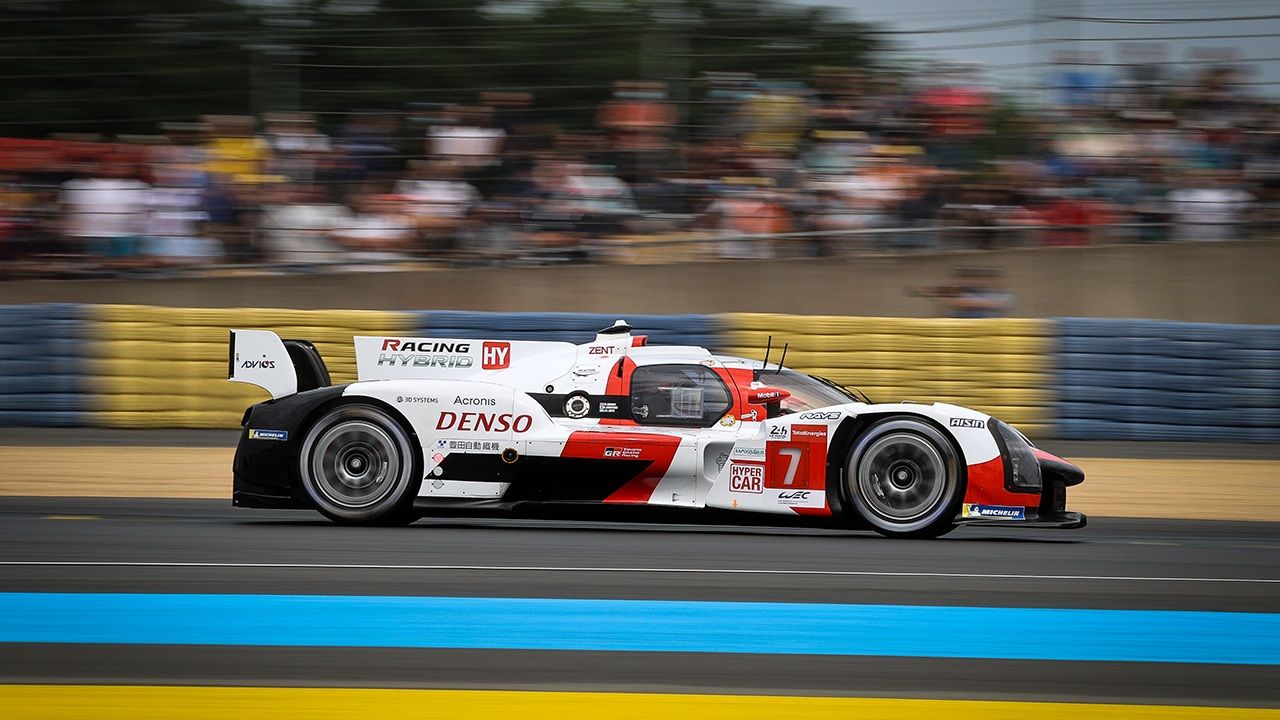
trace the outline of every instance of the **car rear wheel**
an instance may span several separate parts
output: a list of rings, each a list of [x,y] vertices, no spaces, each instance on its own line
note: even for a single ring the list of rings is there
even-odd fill
[[[899,418],[883,421],[871,427],[855,444],[849,455],[845,473],[846,491],[858,516],[882,535],[896,537],[938,537],[954,529],[956,513],[962,498],[962,486],[958,454],[949,439],[931,425],[915,419]]]
[[[346,524],[403,524],[414,520],[413,501],[421,481],[411,439],[398,421],[379,408],[364,404],[346,404],[329,411],[308,429],[300,455],[300,471],[303,486],[318,510],[330,519]]]

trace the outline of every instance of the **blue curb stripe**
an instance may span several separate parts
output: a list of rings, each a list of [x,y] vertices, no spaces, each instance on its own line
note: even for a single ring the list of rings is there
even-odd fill
[[[1280,665],[1280,614],[1256,613],[675,601],[435,597],[134,594],[0,593],[0,642],[507,649],[797,654]]]

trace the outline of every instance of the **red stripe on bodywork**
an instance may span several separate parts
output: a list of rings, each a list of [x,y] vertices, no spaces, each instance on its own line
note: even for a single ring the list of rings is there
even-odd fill
[[[1005,489],[1005,482],[1003,461],[999,456],[989,461],[967,466],[968,482],[964,502],[991,505],[1037,507],[1039,503],[1038,494],[1012,493]]]
[[[820,508],[811,508],[793,507],[792,510],[797,514],[802,516],[819,517],[827,517],[833,515],[829,506],[829,502],[824,498],[824,506]]]
[[[623,356],[611,369],[608,377],[605,391],[606,395],[621,396],[630,395],[630,387],[631,377],[636,367],[636,363],[629,358]],[[599,421],[600,425],[634,426],[638,424],[632,418],[603,418]]]
[[[752,420],[761,421],[766,418],[766,408],[762,406],[748,406],[745,401],[745,388],[749,388],[754,378],[754,371],[749,368],[728,368],[721,366],[714,369],[732,390],[733,405],[729,412],[736,418],[743,420]],[[752,419],[751,412],[754,408],[756,416]]]
[[[647,503],[658,483],[670,467],[680,443],[680,438],[676,436],[643,433],[578,431],[571,434],[560,457],[626,461],[640,460],[649,462],[642,471],[605,499],[605,503]],[[640,453],[635,457],[606,457],[606,450],[611,448],[619,450],[636,449]]]

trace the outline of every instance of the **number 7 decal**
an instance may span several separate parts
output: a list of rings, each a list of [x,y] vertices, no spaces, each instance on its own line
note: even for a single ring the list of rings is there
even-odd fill
[[[828,428],[822,425],[798,425],[791,427],[791,439],[787,441],[766,441],[766,466],[765,487],[792,490],[822,490],[825,486]]]
[[[804,450],[798,447],[784,447],[778,449],[778,454],[783,457],[787,458],[788,462],[783,482],[783,486],[793,486]]]
[[[806,444],[796,443],[779,443],[769,442],[767,446],[767,469],[765,486],[773,488],[805,489],[810,487],[810,449]]]

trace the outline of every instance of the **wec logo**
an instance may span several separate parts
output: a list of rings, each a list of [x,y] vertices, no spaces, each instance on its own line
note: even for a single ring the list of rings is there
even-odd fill
[[[797,490],[795,491],[786,491],[778,493],[777,498],[777,504],[785,506],[811,506],[811,502],[813,494],[810,490]]]

